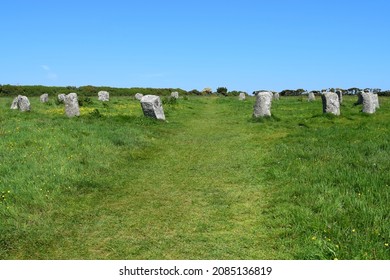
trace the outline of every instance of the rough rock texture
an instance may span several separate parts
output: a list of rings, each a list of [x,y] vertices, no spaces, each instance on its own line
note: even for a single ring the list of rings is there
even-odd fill
[[[40,102],[45,103],[49,101],[48,95],[46,92],[44,95],[43,93],[40,97]]]
[[[171,97],[178,99],[179,97],[179,93],[177,92],[172,92],[171,95]]]
[[[376,109],[379,108],[380,108],[379,103],[379,101],[378,94],[373,93],[372,96],[373,101]]]
[[[98,94],[98,100],[103,101],[109,101],[109,93],[106,91],[99,91]]]
[[[366,113],[371,114],[375,113],[377,107],[376,106],[376,102],[375,98],[372,93],[366,92],[362,92],[361,94],[363,101],[363,107],[362,112]]]
[[[136,93],[135,96],[135,97],[137,100],[141,100],[143,96],[144,95],[140,93]]]
[[[239,95],[239,100],[245,100],[246,98],[246,94],[244,92],[240,92]]]
[[[75,93],[68,93],[70,94],[66,95],[64,100],[65,106],[65,112],[68,117],[70,117],[79,116],[80,114],[78,101],[77,94]]]
[[[271,116],[271,110],[272,100],[273,94],[270,92],[259,92],[256,96],[256,102],[254,106],[254,109],[253,116],[257,118],[258,117]]]
[[[309,102],[314,101],[315,101],[315,94],[313,92],[309,92],[308,95],[308,100]]]
[[[161,120],[165,120],[165,117],[160,97],[155,95],[146,95],[141,98],[141,105],[144,115],[150,117],[155,118]]]
[[[65,96],[67,95],[63,94],[58,94],[58,98],[57,96],[58,100],[58,101],[63,102],[65,101]]]
[[[29,100],[26,96],[18,95],[13,101],[10,108],[13,109],[18,109],[23,112],[26,111],[30,111],[31,109],[30,103]]]
[[[338,94],[339,99],[339,103],[342,104],[343,102],[343,95],[342,91],[338,90],[336,92],[337,96]]]
[[[278,92],[275,92],[273,95],[273,100],[279,100],[280,98],[280,96]]]
[[[340,106],[339,99],[337,94],[332,92],[326,92],[322,94],[323,113],[330,113],[336,115],[340,115]]]

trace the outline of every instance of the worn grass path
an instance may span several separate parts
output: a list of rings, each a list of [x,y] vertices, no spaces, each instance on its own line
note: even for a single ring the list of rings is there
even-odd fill
[[[266,259],[289,257],[280,252],[274,252],[272,246],[274,241],[264,226],[261,209],[267,202],[267,197],[262,188],[264,183],[261,176],[262,158],[267,156],[267,139],[262,139],[258,132],[249,131],[252,124],[247,114],[235,114],[234,109],[227,110],[229,103],[216,105],[217,99],[193,100],[170,112],[169,123],[161,129],[158,138],[152,138],[153,145],[142,151],[126,151],[118,160],[117,166],[122,166],[107,191],[93,192],[64,202],[67,206],[60,215],[68,215],[69,225],[64,225],[61,244],[56,250],[48,252],[47,257],[52,258],[157,259]],[[72,209],[72,213],[66,213],[66,208]]]

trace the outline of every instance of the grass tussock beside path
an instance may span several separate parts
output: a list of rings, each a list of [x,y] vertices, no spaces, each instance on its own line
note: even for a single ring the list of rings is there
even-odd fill
[[[81,108],[81,117],[69,119],[64,115],[62,105],[40,103],[38,98],[31,98],[32,112],[24,113],[9,110],[11,98],[0,98],[0,259],[336,259],[390,259],[389,155],[390,99],[380,98],[381,107],[374,116],[362,114],[353,97],[345,97],[340,118],[322,114],[321,100],[310,103],[299,97],[284,98],[273,103],[273,117],[260,120],[251,119],[254,98],[243,100],[213,97],[181,99],[177,102],[167,102],[164,106],[168,122],[162,122],[143,117],[138,101],[124,97],[113,97],[108,104],[93,98]]]

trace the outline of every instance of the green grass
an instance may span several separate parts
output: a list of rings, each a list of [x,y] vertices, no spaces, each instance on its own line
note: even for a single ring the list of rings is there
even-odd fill
[[[236,98],[212,97],[192,97],[175,102],[165,101],[164,107],[168,122],[163,122],[143,117],[138,101],[124,97],[112,97],[110,103],[103,103],[92,97],[92,104],[84,103],[79,117],[69,119],[64,114],[63,105],[42,104],[33,96],[31,112],[22,113],[8,109],[13,98],[0,98],[0,259],[336,259],[390,259],[390,186],[389,163],[390,98],[380,98],[381,108],[373,115],[362,114],[360,106],[354,106],[355,97],[345,97],[339,117],[322,114],[321,99],[311,103],[299,97],[282,98],[273,103],[271,118],[252,120],[254,97],[241,102]]]

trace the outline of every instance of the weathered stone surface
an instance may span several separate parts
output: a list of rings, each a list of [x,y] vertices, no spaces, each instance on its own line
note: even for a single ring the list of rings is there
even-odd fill
[[[374,93],[373,92],[372,97],[373,101],[376,109],[380,108],[379,103],[379,101],[378,94]]]
[[[46,92],[44,95],[43,93],[40,97],[40,102],[45,103],[49,101],[48,95]]]
[[[141,100],[141,99],[143,96],[143,94],[139,93],[137,93],[136,92],[135,97],[137,100]]]
[[[239,95],[239,100],[245,100],[246,98],[246,94],[244,92],[240,92]]]
[[[13,101],[10,108],[13,109],[18,109],[23,112],[26,111],[30,111],[31,109],[29,100],[26,96],[18,95]]]
[[[313,92],[309,92],[308,95],[308,100],[309,102],[314,101],[315,101],[315,94]]]
[[[160,97],[155,95],[145,95],[140,99],[142,109],[145,116],[146,116],[162,120],[165,120],[165,117]]]
[[[253,116],[257,118],[258,117],[271,116],[271,110],[272,100],[273,94],[270,92],[259,92],[256,96],[256,102],[254,106],[254,109]]]
[[[11,109],[15,110],[18,109],[18,97],[20,96],[14,98],[10,108]]]
[[[271,99],[275,100],[279,100],[280,98],[280,96],[278,92],[276,92],[273,94],[273,98]]]
[[[338,96],[336,93],[330,92],[326,92],[322,94],[323,113],[330,113],[336,115],[340,115],[340,105],[339,101]]]
[[[375,98],[372,93],[368,92],[362,92],[361,94],[363,101],[363,107],[362,112],[366,113],[371,114],[375,113],[377,106],[376,108]]]
[[[179,97],[179,93],[177,92],[172,92],[171,95],[171,97],[178,99]]]
[[[98,94],[98,100],[103,101],[109,101],[109,92],[105,91],[99,91]]]
[[[69,94],[65,96],[64,100],[65,106],[65,112],[68,117],[70,117],[79,116],[80,114],[78,100],[77,94],[75,93],[69,93]]]
[[[343,95],[342,91],[338,90],[336,92],[337,96],[338,94],[339,99],[339,103],[342,104],[343,100]]]
[[[64,102],[65,98],[66,95],[64,94],[58,94],[58,98],[57,96],[59,102]]]

